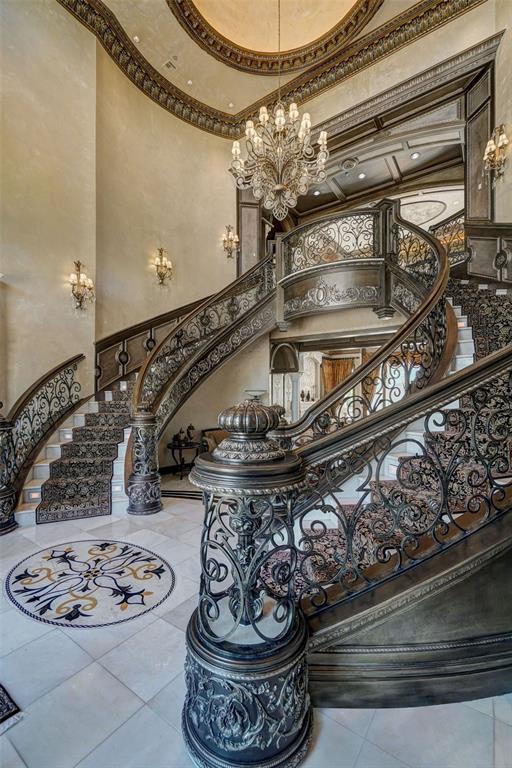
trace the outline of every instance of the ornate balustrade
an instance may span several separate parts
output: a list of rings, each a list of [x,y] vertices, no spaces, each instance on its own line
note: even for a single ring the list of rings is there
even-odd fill
[[[201,299],[127,328],[101,339],[95,343],[95,385],[96,391],[106,388],[120,378],[125,377],[140,368],[152,351],[173,328],[191,312],[206,300]]]
[[[445,251],[433,237],[400,219],[396,205],[383,201],[374,220],[379,226],[380,251],[383,255],[381,285],[383,314],[398,309],[409,318],[395,335],[339,386],[320,400],[296,423],[279,428],[275,433],[285,446],[290,448],[304,445],[401,400],[410,391],[424,388],[427,383],[434,381],[446,372],[455,348],[457,333],[456,321],[451,308],[447,307],[444,298],[444,289],[448,279],[449,267]],[[322,225],[317,221],[313,226],[317,229]]]
[[[324,643],[341,607],[353,597],[397,577],[471,535],[512,509],[512,349],[511,345],[460,372],[294,452],[286,452],[273,437],[279,418],[277,410],[249,400],[222,413],[218,423],[229,435],[213,453],[198,457],[190,478],[204,492],[205,516],[200,552],[201,572],[199,603],[187,629],[186,698],[183,714],[184,736],[195,763],[210,767],[259,765],[264,767],[298,765],[306,748],[311,719],[308,685],[308,653]],[[417,418],[422,418],[424,431],[418,436]],[[311,632],[304,634],[305,618]]]
[[[386,204],[382,204],[373,209],[366,209],[331,215],[311,224],[297,228],[282,238],[279,249],[282,260],[282,278],[280,282],[283,293],[284,320],[314,313],[338,309],[348,306],[379,306],[382,293],[381,288],[384,257],[382,249],[382,233],[385,226]]]
[[[468,260],[469,256],[469,252],[466,246],[466,242],[464,220],[464,210],[461,210],[434,226],[430,228],[431,234],[438,239],[447,251],[449,263],[452,267]]]
[[[140,372],[134,392],[132,404],[134,430],[128,458],[128,492],[130,500],[129,511],[133,514],[147,514],[158,511],[161,505],[157,453],[158,438],[173,415],[194,389],[233,354],[241,349],[258,335],[271,329],[275,323],[275,275],[274,260],[271,255],[257,264],[225,289],[201,304],[171,331],[153,351]]]
[[[349,599],[354,595],[392,578],[475,532],[512,508],[512,345],[420,393],[413,394],[400,403],[365,419],[364,424],[352,425],[297,452],[305,464],[307,487],[294,503],[297,526],[298,594],[308,615],[316,615]]]
[[[80,384],[75,377],[79,363],[84,359],[84,355],[76,355],[48,372],[34,383],[15,403],[7,418],[0,417],[0,534],[7,532],[15,527],[14,512],[18,496],[29,468],[47,437],[77,405],[80,401]]]

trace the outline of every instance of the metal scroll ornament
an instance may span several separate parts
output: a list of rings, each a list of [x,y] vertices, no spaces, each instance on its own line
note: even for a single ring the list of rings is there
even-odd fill
[[[304,481],[300,461],[296,455],[286,453],[266,434],[279,424],[279,415],[274,408],[250,400],[223,411],[218,423],[230,433],[213,453],[198,457],[190,480],[203,490],[206,513],[201,544],[201,582],[198,608],[192,616],[187,630],[186,699],[183,715],[184,737],[195,764],[211,768],[248,768],[256,765],[262,768],[297,765],[305,754],[310,734],[311,716],[306,662],[307,636],[305,621],[295,598],[296,547],[294,540],[293,503]]]

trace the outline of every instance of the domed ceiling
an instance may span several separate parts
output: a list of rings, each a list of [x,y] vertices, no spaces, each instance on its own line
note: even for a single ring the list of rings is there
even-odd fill
[[[277,99],[278,73],[277,38],[277,0],[57,0],[92,32],[123,72],[141,91],[167,111],[201,129],[228,138],[237,138],[244,132],[245,121],[256,114],[262,103],[272,108]],[[482,2],[476,0],[281,0],[281,94],[284,101],[302,104],[430,32]]]
[[[212,55],[230,66],[263,75],[275,74],[278,64],[278,0],[260,0],[253,2],[240,0],[167,0],[167,4],[181,25],[195,41]],[[325,60],[343,47],[365,27],[385,1],[383,0],[281,0],[281,69],[285,72],[297,71]]]

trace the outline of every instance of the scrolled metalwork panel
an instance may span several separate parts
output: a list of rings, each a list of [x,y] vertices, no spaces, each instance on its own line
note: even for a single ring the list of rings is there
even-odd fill
[[[309,597],[311,610],[348,599],[353,594],[385,580],[411,567],[457,540],[468,535],[510,509],[512,497],[512,374],[510,370],[460,398],[459,407],[448,410],[432,409],[424,418],[421,432],[405,430],[397,436],[395,428],[346,453],[336,455],[309,469],[308,488],[296,502],[300,532],[297,550],[300,597]]]
[[[421,237],[418,233],[401,224],[396,223],[393,228],[394,244],[394,251],[391,256],[393,262],[410,277],[420,283],[424,288],[429,289],[433,286],[438,273],[438,265],[436,253],[426,238]]]
[[[143,403],[148,408],[153,408],[177,373],[218,334],[239,320],[274,290],[275,283],[273,260],[267,259],[248,273],[246,277],[236,282],[231,291],[222,292],[190,315],[174,329],[169,336],[155,352],[151,361],[143,373],[143,379],[139,394],[139,403]]]
[[[247,636],[264,642],[277,641],[286,636],[294,625],[296,608],[294,582],[296,559],[293,528],[293,493],[269,496],[218,496],[208,492],[205,496],[206,513],[201,543],[201,560],[202,574],[198,613],[199,626],[203,636],[213,643],[223,643],[235,637],[240,637],[240,629],[245,627]]]
[[[409,337],[403,342],[368,374],[360,378],[351,391],[345,394],[318,414],[310,425],[292,438],[294,447],[300,447],[400,401],[407,393],[425,387],[430,380],[443,355],[447,331],[444,296]]]
[[[469,254],[465,246],[464,212],[462,211],[458,216],[436,227],[432,227],[432,233],[441,243],[446,249],[450,266],[454,266],[468,260]]]
[[[377,229],[378,211],[365,213],[345,214],[301,228],[283,239],[284,274],[289,275],[311,267],[351,259],[377,258]]]
[[[22,410],[15,418],[13,435],[14,445],[14,467],[13,474],[17,475],[39,443],[51,429],[79,400],[81,388],[80,383],[75,380],[75,373],[77,369],[77,362],[61,369],[50,378],[43,381],[25,404]]]

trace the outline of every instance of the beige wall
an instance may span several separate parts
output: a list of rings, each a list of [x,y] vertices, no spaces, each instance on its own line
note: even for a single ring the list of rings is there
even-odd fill
[[[48,369],[78,352],[91,352],[94,335],[94,312],[77,314],[72,307],[67,280],[75,259],[82,259],[93,278],[95,269],[95,42],[92,36],[53,0],[4,0],[1,5],[3,90],[1,123],[2,191],[1,231],[2,239],[0,272],[4,272],[3,297],[5,317],[2,358],[9,372],[0,396],[8,408],[24,390]]]
[[[234,278],[235,264],[224,257],[220,241],[225,224],[236,222],[236,198],[233,180],[227,171],[230,155],[230,143],[195,129],[159,108],[130,83],[98,44],[93,36],[54,0],[5,0],[2,4],[2,61],[3,83],[1,152],[2,162],[2,239],[0,331],[0,398],[8,409],[22,392],[41,375],[70,356],[82,352],[88,356],[83,368],[84,394],[92,391],[94,339],[218,290]],[[74,311],[67,281],[75,259],[81,259],[96,284],[97,302],[82,313]],[[168,248],[175,267],[175,278],[167,288],[159,286],[149,263],[159,245]]]
[[[511,143],[508,150],[508,157],[504,177],[500,179],[496,187],[496,221],[512,223],[512,0],[496,0],[496,30],[506,29],[507,30],[501,42],[496,61],[496,123],[505,123],[508,137]]]
[[[230,161],[230,143],[199,130],[176,118],[151,101],[130,82],[98,45],[97,70],[97,272],[96,334],[97,338],[219,290],[235,278],[235,261],[226,259],[220,244],[225,224],[236,224],[236,196],[234,182],[227,169]],[[168,287],[159,286],[149,262],[160,245],[168,250],[175,269],[175,277]]]
[[[185,429],[191,422],[197,430],[217,426],[219,413],[224,409],[247,398],[246,389],[262,389],[268,393],[261,398],[263,402],[268,403],[269,375],[269,337],[265,335],[239,354],[210,376],[192,395],[169,425],[160,442],[160,463],[163,467],[172,463],[166,445],[181,427]]]
[[[376,95],[453,56],[495,33],[494,0],[488,0],[481,5],[449,23],[417,40],[350,78],[307,102],[308,109],[314,123],[319,123],[340,112]],[[505,4],[512,4],[510,0],[496,0]],[[398,3],[397,6],[400,11],[404,3]]]

